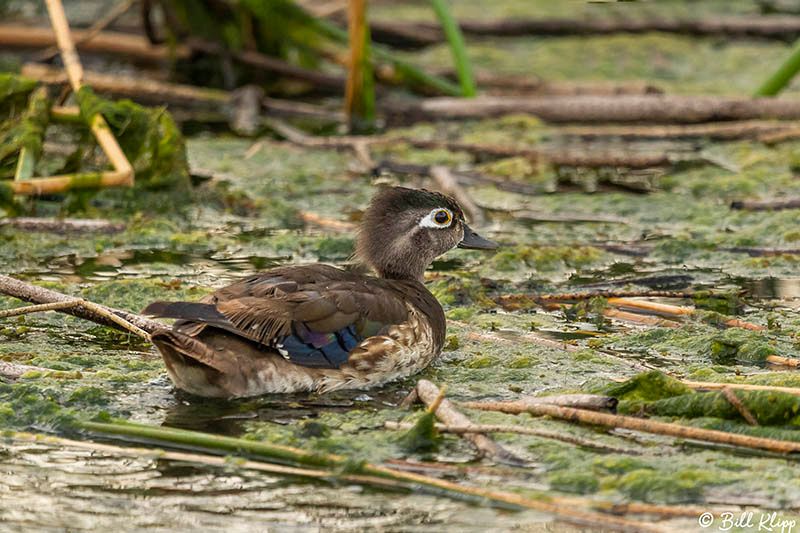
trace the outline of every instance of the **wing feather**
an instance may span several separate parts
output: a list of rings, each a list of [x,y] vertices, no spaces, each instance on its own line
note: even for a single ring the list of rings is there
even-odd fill
[[[207,326],[220,328],[275,350],[287,359],[301,366],[320,368],[337,368],[348,361],[351,351],[359,346],[365,338],[407,321],[408,309],[402,295],[387,281],[374,278],[367,281],[361,276],[324,265],[312,265],[307,267],[280,268],[247,278],[219,290],[203,299],[204,303],[195,304],[180,302],[150,304],[146,310],[157,316],[181,319],[181,331],[187,334],[198,333]]]

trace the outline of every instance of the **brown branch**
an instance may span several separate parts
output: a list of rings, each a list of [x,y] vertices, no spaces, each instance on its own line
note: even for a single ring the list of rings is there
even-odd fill
[[[562,96],[571,95],[627,95],[662,94],[663,90],[646,81],[560,81],[548,80],[533,76],[497,73],[492,71],[477,71],[474,75],[476,84],[487,93],[493,95],[497,94],[558,95]],[[452,71],[446,73],[452,75]]]
[[[341,123],[346,122],[346,115],[342,112],[330,110],[322,106],[303,102],[266,97],[262,99],[262,105],[265,111],[271,116],[296,116],[313,118],[326,121]]]
[[[627,140],[672,138],[680,139],[701,137],[717,140],[750,139],[761,139],[761,135],[786,130],[797,131],[798,123],[754,120],[717,123],[680,125],[668,125],[612,126],[603,125],[593,126],[567,126],[554,129],[551,134],[561,136],[576,136],[587,140],[602,137],[617,137]]]
[[[657,327],[663,327],[675,329],[680,327],[679,323],[667,319],[644,315],[636,313],[615,309],[604,309],[602,312],[603,316],[607,318],[636,323]]]
[[[88,41],[105,29],[109,25],[114,22],[117,18],[126,12],[138,0],[122,0],[91,25],[80,38],[76,40],[76,46],[79,46]],[[48,61],[58,54],[58,47],[52,46],[38,54],[35,59],[37,61]]]
[[[404,142],[416,148],[433,149],[446,149],[450,151],[464,151],[480,157],[503,158],[517,156],[524,157],[534,162],[546,162],[558,166],[598,168],[603,167],[623,167],[635,169],[669,166],[679,161],[702,161],[699,157],[687,157],[683,155],[663,153],[642,153],[638,154],[625,151],[608,151],[586,152],[571,150],[558,150],[495,145],[485,145],[435,140],[423,140],[407,138],[397,138],[393,142]],[[470,102],[476,99],[462,100]]]
[[[262,54],[256,51],[246,50],[236,52],[228,50],[220,44],[195,38],[187,39],[187,44],[193,50],[220,56],[229,55],[234,60],[248,66],[263,70],[277,73],[287,78],[308,82],[318,88],[324,88],[341,94],[345,89],[346,81],[344,77],[296,66],[279,59]]]
[[[434,425],[438,432],[459,434],[474,433],[511,433],[527,435],[556,440],[583,447],[590,448],[609,453],[616,453],[632,455],[642,455],[640,451],[612,446],[559,432],[550,431],[518,425],[503,425],[473,424],[465,426],[452,426],[438,423]],[[393,430],[408,430],[413,428],[415,424],[386,421],[383,428]]]
[[[646,311],[655,314],[676,317],[688,316],[695,312],[694,308],[683,306],[677,306],[642,300],[635,300],[627,298],[608,298],[607,303],[612,306],[631,309],[638,311]]]
[[[634,300],[623,298],[610,298],[607,302],[611,305],[624,308],[630,308],[639,311],[644,311],[656,314],[677,317],[691,316],[697,311],[693,308],[684,306],[677,306],[642,300]],[[756,331],[766,331],[765,327],[760,325],[734,318],[728,318],[722,323],[729,327],[736,327]]]
[[[24,217],[17,217],[0,219],[0,227],[8,226],[19,230],[28,231],[50,232],[59,234],[72,233],[86,233],[90,232],[99,233],[115,233],[125,230],[125,225],[121,223],[116,223],[99,219],[70,219],[48,218]]]
[[[800,248],[760,248],[739,246],[741,247],[729,247],[731,248],[724,247],[718,248],[718,250],[733,253],[743,253],[751,256],[752,257],[777,256],[786,255],[800,255]]]
[[[758,140],[768,145],[773,145],[781,142],[794,140],[800,138],[800,127],[795,127],[771,132],[764,132],[758,135]]]
[[[0,275],[0,293],[36,304],[45,304],[57,302],[75,301],[76,298],[41,287],[30,284],[4,275]],[[149,334],[164,325],[148,318],[97,304],[92,304],[143,330]],[[120,324],[111,319],[98,313],[96,308],[90,309],[83,306],[62,309],[58,311],[103,325],[112,327],[116,329],[125,330]]]
[[[683,384],[693,389],[706,390],[719,390],[727,388],[742,390],[748,390],[771,391],[782,392],[790,394],[800,395],[800,388],[749,384],[739,383],[710,382],[682,380]]]
[[[674,19],[664,18],[638,19],[630,18],[602,18],[592,17],[571,19],[563,18],[520,18],[493,20],[463,20],[458,23],[465,34],[478,36],[571,35],[604,35],[616,33],[641,33],[654,31],[692,35],[705,35],[737,37],[755,37],[785,40],[794,40],[800,32],[800,17],[784,15],[780,16],[731,16],[708,18]],[[444,35],[440,27],[430,22],[403,22],[371,21],[370,25],[377,41],[416,47],[425,46],[444,41]]]
[[[616,415],[581,409],[541,404],[531,404],[526,411],[536,416],[549,416],[559,419],[587,424],[598,425],[677,437],[682,438],[764,450],[781,453],[789,453],[800,452],[800,443],[739,434],[716,430],[711,430],[620,415]]]
[[[527,412],[529,405],[553,405],[593,410],[614,410],[618,402],[615,398],[603,395],[585,394],[563,394],[550,396],[534,397],[525,397],[512,401],[488,402],[457,402],[458,406],[471,409],[499,411],[516,414]]]
[[[764,98],[753,99],[712,96],[594,96],[541,97],[504,97],[481,96],[471,99],[461,99],[446,97],[429,98],[408,103],[396,103],[383,105],[390,123],[493,117],[513,113],[528,113],[549,122],[606,123],[626,122],[689,123],[758,119],[795,120],[800,119],[800,104],[799,100]]]
[[[489,457],[502,462],[515,465],[526,464],[524,460],[517,457],[489,438],[479,433],[467,433],[462,436],[471,442],[483,454]],[[443,399],[433,414],[447,425],[463,426],[471,424],[470,420],[456,409],[449,400]],[[418,381],[416,388],[419,398],[428,406],[432,406],[440,395],[439,389],[429,381],[422,379]]]
[[[770,355],[765,358],[766,362],[771,363],[777,365],[793,367],[795,368],[800,367],[800,359],[796,358],[786,357],[774,355]]]
[[[91,71],[84,71],[84,81],[98,92],[127,97],[140,102],[178,105],[183,106],[195,106],[199,105],[216,108],[231,103],[232,97],[231,93],[219,90],[165,82],[144,78],[108,74]],[[261,99],[261,107],[271,116],[307,117],[334,122],[344,122],[345,118],[343,113],[329,110],[321,106],[302,102],[265,97]],[[63,70],[45,65],[27,63],[22,67],[21,74],[48,84],[61,84],[68,80]]]
[[[104,31],[86,40],[88,31],[82,30],[72,30],[71,35],[76,39],[78,48],[87,52],[116,54],[121,56],[151,61],[164,61],[174,57],[181,59],[187,58],[190,54],[190,49],[183,45],[177,44],[174,49],[161,45],[152,45],[147,39],[140,36],[125,33]],[[40,48],[49,47],[56,44],[56,37],[52,28],[9,25],[0,25],[0,46],[7,47]]]
[[[735,408],[750,425],[755,426],[759,426],[758,421],[750,411],[736,395],[734,391],[729,387],[724,387],[721,392],[722,396]]]
[[[107,74],[85,70],[83,79],[85,83],[92,86],[95,91],[131,98],[139,101],[183,105],[190,104],[194,105],[198,104],[217,107],[231,102],[231,95],[225,91],[157,81],[149,79]],[[27,62],[20,71],[23,76],[33,78],[48,84],[62,84],[67,78],[62,69]]]
[[[60,310],[75,306],[75,300],[70,300],[68,301],[63,301],[44,304],[41,304],[9,309],[0,311],[0,319],[23,315],[36,312],[44,312],[54,310]]]
[[[753,211],[791,209],[800,208],[800,198],[790,198],[792,199],[771,200],[761,201],[749,200],[733,201],[730,206],[733,209]]]

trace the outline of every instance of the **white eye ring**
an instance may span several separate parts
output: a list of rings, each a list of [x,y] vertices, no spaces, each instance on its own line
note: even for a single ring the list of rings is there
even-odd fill
[[[448,209],[439,207],[434,209],[418,222],[418,226],[424,228],[430,228],[443,229],[448,227],[452,224],[453,218],[452,212]],[[442,224],[436,222],[435,218],[436,214],[443,211],[446,212],[448,216],[447,222]]]

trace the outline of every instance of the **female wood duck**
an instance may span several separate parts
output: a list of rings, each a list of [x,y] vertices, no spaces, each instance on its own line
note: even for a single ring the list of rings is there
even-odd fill
[[[439,303],[423,284],[423,272],[435,258],[452,248],[494,249],[498,245],[481,237],[466,224],[461,208],[454,199],[431,191],[386,186],[374,196],[361,222],[356,241],[355,258],[375,269],[379,277],[361,275],[322,264],[276,268],[244,279],[208,295],[200,303],[154,302],[143,311],[146,315],[178,319],[171,328],[157,330],[151,337],[164,359],[170,378],[178,388],[200,396],[229,398],[303,391],[325,392],[344,388],[366,388],[415,373],[426,367],[442,351],[447,321]]]

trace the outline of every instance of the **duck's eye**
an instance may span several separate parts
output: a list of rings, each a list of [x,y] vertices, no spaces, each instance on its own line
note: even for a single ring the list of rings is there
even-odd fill
[[[419,226],[425,228],[443,229],[449,227],[454,219],[451,211],[445,208],[436,208],[431,211],[419,221]]]
[[[440,225],[445,225],[449,223],[451,219],[450,213],[446,210],[442,209],[436,212],[433,217],[434,222]]]

